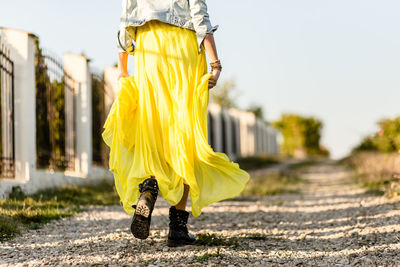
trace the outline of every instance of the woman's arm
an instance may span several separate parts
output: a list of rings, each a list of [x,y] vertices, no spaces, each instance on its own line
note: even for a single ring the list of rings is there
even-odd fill
[[[203,42],[206,51],[209,59],[212,61],[218,60],[218,56],[216,47],[215,40],[213,34],[211,34],[207,33],[205,38]]]
[[[119,78],[125,77],[129,77],[129,74],[127,70],[128,54],[129,53],[123,52],[119,52],[118,57],[118,64]]]
[[[214,28],[211,24],[208,12],[208,8],[205,0],[189,0],[190,11],[192,19],[192,22],[196,32],[199,47],[199,54],[200,52],[200,46],[202,42],[203,44],[211,63],[218,59],[213,33],[218,29],[218,25],[214,26]],[[212,72],[213,76],[209,80],[209,90],[215,86],[220,74],[220,70],[215,70],[215,68]]]
[[[203,44],[209,58],[211,62],[218,60],[218,56],[215,42],[213,34],[208,33],[204,39]],[[212,72],[213,76],[209,79],[209,89],[213,88],[216,84],[219,78],[220,74],[221,71],[218,69],[214,69]]]

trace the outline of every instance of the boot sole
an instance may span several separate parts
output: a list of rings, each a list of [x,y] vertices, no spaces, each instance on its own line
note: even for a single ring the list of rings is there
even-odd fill
[[[137,205],[136,212],[137,215],[140,215],[146,218],[148,218],[150,215],[150,207],[148,205],[147,201],[144,199],[140,199]]]
[[[134,236],[139,239],[146,239],[149,235],[150,226],[149,225],[149,221],[151,214],[151,210],[149,206],[148,201],[145,200],[147,199],[140,199],[136,207],[135,214],[132,221],[131,226],[131,231]]]

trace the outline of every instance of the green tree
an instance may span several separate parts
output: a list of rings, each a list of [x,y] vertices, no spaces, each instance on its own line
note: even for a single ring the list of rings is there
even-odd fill
[[[366,136],[368,137],[364,137],[360,144],[356,146],[353,150],[353,152],[360,151],[377,151],[378,149],[374,141],[375,136]]]
[[[400,150],[400,116],[395,118],[391,119],[386,118],[379,121],[378,124],[380,128],[379,132],[375,136],[374,143],[378,149],[383,152],[394,152]]]
[[[282,153],[283,153],[289,156],[295,156],[296,153],[300,151],[306,155],[322,155],[326,156],[329,155],[329,151],[324,147],[320,143],[321,136],[321,132],[323,125],[322,121],[316,118],[312,117],[305,117],[295,114],[284,113],[278,121],[272,122],[274,126],[281,131],[284,139],[281,149]]]
[[[252,112],[257,117],[255,118],[264,119],[263,109],[262,107],[255,104],[252,104],[247,110],[248,112]]]
[[[365,137],[358,146],[353,149],[353,152],[359,151],[372,150],[383,152],[389,152],[387,153],[398,151],[400,150],[400,116],[391,119],[389,118],[385,118],[378,121],[379,131],[370,136]]]
[[[322,122],[320,120],[310,117],[306,118],[302,118],[303,129],[304,141],[304,145],[307,152],[307,154],[314,155],[319,154],[321,151],[320,141],[321,137]]]

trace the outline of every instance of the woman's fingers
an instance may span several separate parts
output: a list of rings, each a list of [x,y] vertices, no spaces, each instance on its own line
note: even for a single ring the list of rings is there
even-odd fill
[[[213,78],[215,77],[211,77],[209,80],[208,85],[209,89],[213,88],[216,84],[218,82]]]
[[[216,80],[212,79],[211,79],[209,80],[209,84],[217,85],[215,84],[217,83]]]
[[[216,86],[218,80],[220,75],[220,70],[216,69],[215,69],[210,73],[212,73],[212,77],[210,77],[209,82],[209,89],[210,89]]]

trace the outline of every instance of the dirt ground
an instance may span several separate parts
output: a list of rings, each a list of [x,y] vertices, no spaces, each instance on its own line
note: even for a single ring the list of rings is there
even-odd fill
[[[189,217],[189,231],[194,234],[215,234],[222,237],[223,244],[218,246],[204,245],[196,245],[177,248],[168,248],[165,243],[168,230],[168,204],[160,198],[153,213],[150,237],[143,241],[134,238],[129,230],[131,218],[119,206],[97,207],[88,207],[87,211],[72,217],[52,222],[37,230],[31,230],[5,243],[0,244],[0,265],[5,266],[69,265],[116,266],[203,266],[274,266],[278,265],[299,266],[347,266],[400,265],[400,200],[364,194],[364,190],[353,183],[348,170],[330,163],[322,163],[309,168],[302,176],[307,181],[301,194],[262,197],[242,198],[212,204],[203,209],[203,214],[197,218]]]

